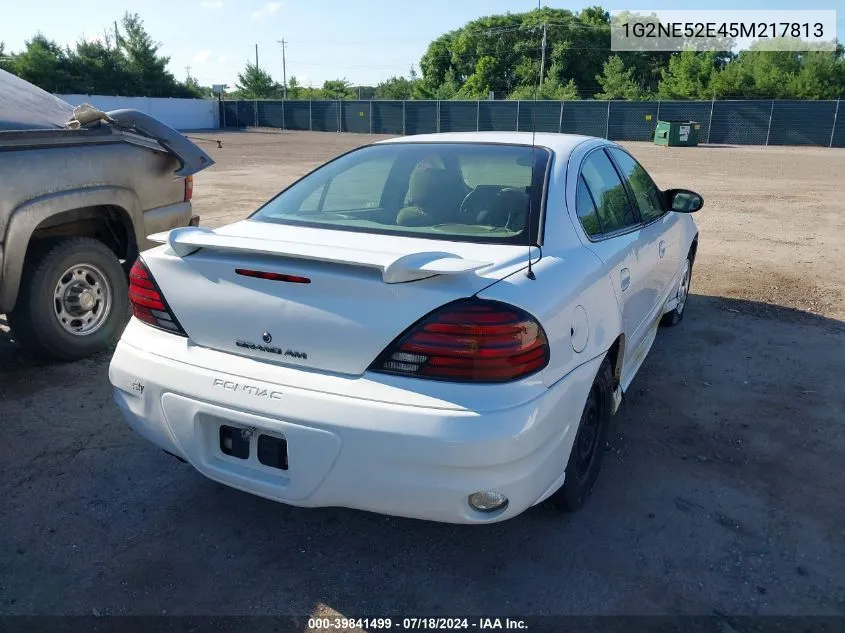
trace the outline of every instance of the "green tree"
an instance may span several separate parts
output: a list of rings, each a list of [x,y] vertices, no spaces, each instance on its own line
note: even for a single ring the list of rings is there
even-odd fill
[[[322,98],[336,100],[350,100],[357,97],[357,93],[353,91],[351,84],[345,79],[338,79],[334,80],[326,80],[323,85],[321,92]]]
[[[385,81],[378,84],[375,89],[375,99],[410,100],[413,95],[414,85],[412,81],[404,77],[399,77],[393,76]]]
[[[130,70],[122,53],[114,44],[112,38],[108,37],[101,41],[89,41],[81,40],[77,42],[75,49],[69,56],[69,65],[77,86],[77,91],[92,94],[135,95],[137,88],[134,75]]]
[[[296,100],[300,98],[300,94],[301,88],[298,80],[296,76],[291,75],[287,83],[287,90],[288,98]]]
[[[532,86],[527,85],[519,87],[508,95],[508,99],[516,99],[529,100],[534,99],[536,94],[538,99],[562,100],[575,100],[579,99],[579,92],[574,80],[570,79],[565,82],[560,76],[560,70],[554,63],[548,71],[543,83],[542,87]]]
[[[240,97],[247,99],[265,99],[274,96],[278,91],[279,87],[273,79],[270,74],[254,64],[247,62],[245,70],[238,74],[238,82],[235,87]]]
[[[134,94],[153,96],[190,96],[190,91],[176,81],[174,76],[166,70],[170,57],[159,55],[160,44],[154,41],[146,31],[139,15],[127,12],[122,19],[123,34],[116,34],[116,45],[125,58],[127,70],[132,76]]]
[[[756,42],[749,50],[743,51],[712,78],[713,93],[718,97],[785,98],[818,99],[838,98],[845,92],[845,61],[843,57],[843,48],[839,43],[835,51],[823,51],[767,50],[773,43]]]
[[[498,64],[497,59],[491,56],[482,56],[477,60],[472,74],[468,76],[466,80],[458,91],[456,97],[460,99],[484,99],[488,98],[490,92],[495,90],[498,77]]]
[[[712,94],[711,83],[714,75],[717,71],[717,55],[714,51],[700,52],[686,49],[670,58],[668,68],[663,68],[658,93],[661,99],[708,99]]]
[[[184,86],[186,90],[192,92],[195,98],[202,98],[209,99],[214,97],[210,86],[204,86],[200,85],[197,79],[189,75],[184,82]]]
[[[68,51],[38,32],[35,36],[25,42],[25,49],[7,62],[7,69],[14,74],[46,90],[54,92],[75,92],[79,85],[72,76]]]
[[[602,72],[604,63],[610,56],[610,16],[602,7],[589,7],[577,13],[568,10],[544,8],[524,13],[488,16],[471,21],[461,28],[449,32],[432,41],[419,63],[422,74],[417,91],[419,95],[428,98],[485,98],[490,90],[500,94],[528,94],[539,78],[541,53],[540,47],[544,25],[547,39],[546,62],[547,73],[544,83],[550,81],[550,94],[556,94],[572,81],[584,91],[593,92],[597,74]],[[623,57],[636,85],[655,90],[662,66],[668,63],[669,52],[649,51],[644,53],[630,53]],[[554,79],[561,83],[555,86]]]
[[[789,80],[788,91],[793,98],[806,99],[835,99],[845,95],[845,63],[842,45],[837,45],[837,50],[832,52],[822,51],[807,52],[802,58],[801,69]]]
[[[601,92],[595,94],[595,98],[605,100],[615,99],[636,100],[644,98],[645,93],[636,82],[633,75],[633,69],[626,68],[624,62],[620,56],[614,55],[605,62],[602,74],[596,76],[596,80],[602,88]]]

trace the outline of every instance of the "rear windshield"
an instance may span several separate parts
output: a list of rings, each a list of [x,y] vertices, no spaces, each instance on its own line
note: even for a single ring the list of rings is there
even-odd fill
[[[540,204],[550,152],[545,148],[511,145],[456,143],[396,143],[364,147],[342,156],[301,179],[269,202],[252,216],[253,220],[360,232],[394,234],[457,241],[526,244],[536,241]]]

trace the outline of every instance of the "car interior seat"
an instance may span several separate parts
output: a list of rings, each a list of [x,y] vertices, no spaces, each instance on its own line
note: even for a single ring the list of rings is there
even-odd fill
[[[454,180],[446,169],[438,167],[426,167],[416,169],[410,177],[408,199],[407,205],[398,211],[395,224],[406,226],[427,226],[448,222],[457,217],[459,207],[464,194],[454,186]]]

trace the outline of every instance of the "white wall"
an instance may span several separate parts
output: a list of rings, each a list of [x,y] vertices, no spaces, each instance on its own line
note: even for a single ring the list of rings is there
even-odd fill
[[[74,106],[85,103],[89,103],[101,110],[106,112],[118,109],[134,109],[151,115],[178,130],[192,130],[217,128],[217,101],[209,99],[197,99],[130,97],[74,94],[64,95],[55,95]]]

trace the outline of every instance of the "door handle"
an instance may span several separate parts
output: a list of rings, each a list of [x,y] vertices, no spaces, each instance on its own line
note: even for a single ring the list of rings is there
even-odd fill
[[[628,268],[623,268],[620,272],[620,283],[622,291],[625,291],[630,285],[630,272]]]
[[[660,240],[659,245],[659,257],[662,258],[665,256],[666,250],[666,244],[664,240]]]

